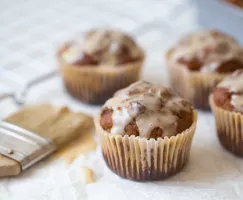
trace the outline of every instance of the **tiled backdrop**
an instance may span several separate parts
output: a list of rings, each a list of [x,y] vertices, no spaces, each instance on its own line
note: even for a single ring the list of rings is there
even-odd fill
[[[6,94],[14,93],[18,101],[23,100],[29,102],[50,102],[56,104],[67,104],[71,107],[94,115],[98,108],[94,106],[87,106],[74,101],[63,91],[60,79],[56,76],[49,80],[28,90],[27,96],[23,98],[19,94],[26,86],[30,82],[47,74],[55,72],[55,49],[65,40],[74,37],[91,28],[98,27],[109,27],[121,29],[133,35],[146,51],[147,57],[142,76],[144,79],[159,83],[167,84],[167,76],[163,61],[164,51],[179,37],[184,33],[205,27],[212,28],[218,28],[237,37],[239,41],[243,42],[243,16],[242,11],[237,10],[235,15],[232,10],[220,5],[214,0],[131,0],[127,1],[119,0],[0,0],[0,100]],[[240,185],[234,186],[228,184],[230,179],[217,182],[214,178],[212,181],[210,177],[228,172],[225,167],[218,164],[226,160],[235,177],[239,176],[241,161],[234,161],[235,165],[231,164],[232,157],[221,153],[222,151],[215,138],[208,139],[209,133],[214,131],[212,115],[199,112],[199,128],[196,135],[195,143],[198,147],[193,151],[191,172],[187,176],[182,174],[179,178],[187,186],[181,190],[176,182],[166,182],[171,186],[158,187],[158,183],[143,185],[126,183],[109,173],[95,185],[87,187],[86,193],[83,186],[79,188],[80,179],[71,170],[58,166],[46,166],[46,170],[42,171],[43,164],[38,164],[38,169],[30,170],[18,179],[8,179],[0,180],[0,199],[58,199],[87,199],[87,194],[94,199],[106,197],[102,199],[114,199],[114,194],[108,193],[113,189],[116,193],[116,197],[120,199],[128,199],[133,193],[133,187],[140,190],[133,198],[148,199],[161,199],[162,197],[172,199],[179,195],[185,199],[232,199],[232,194],[236,199],[240,199]],[[0,117],[16,109],[16,104],[9,98],[5,98],[0,104]],[[203,150],[209,152],[212,156],[194,162],[194,158],[202,156]],[[201,179],[197,182],[197,175],[201,172],[193,171],[194,167],[207,171],[202,172]],[[94,161],[102,162],[94,153],[89,164]],[[115,188],[110,182],[116,183],[120,186]],[[214,181],[214,190],[208,187]],[[239,178],[238,182],[242,183],[243,178]],[[112,188],[107,191],[106,186],[107,185]],[[150,188],[150,191],[146,191],[146,187]],[[92,193],[93,189],[98,193]],[[124,194],[123,189],[128,190]],[[44,180],[43,175],[48,177]],[[207,150],[204,149],[206,144]]]

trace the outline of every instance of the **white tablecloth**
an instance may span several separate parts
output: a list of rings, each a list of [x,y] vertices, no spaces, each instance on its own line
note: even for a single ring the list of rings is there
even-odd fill
[[[176,0],[153,0],[149,1],[143,0],[124,1],[120,0],[62,1],[58,0],[49,1],[1,0],[0,5],[0,50],[1,54],[0,65],[6,69],[11,69],[11,73],[17,73],[19,77],[9,84],[6,74],[0,74],[0,91],[7,90],[13,91],[20,88],[31,79],[49,71],[55,69],[54,50],[64,40],[78,35],[78,33],[94,27],[114,27],[129,32],[135,36],[147,53],[147,57],[143,72],[142,78],[159,84],[167,84],[167,74],[164,67],[163,58],[164,51],[183,33],[205,27],[216,27],[237,37],[242,43],[243,39],[243,22],[241,18],[234,15],[231,11],[204,0],[199,1],[186,0],[182,1]],[[211,113],[199,112],[198,124],[192,147],[190,160],[184,169],[177,175],[164,181],[158,182],[139,183],[122,179],[113,174],[105,165],[98,146],[96,151],[90,153],[86,156],[81,156],[72,164],[66,167],[61,159],[51,162],[44,161],[15,178],[0,179],[0,199],[27,200],[96,200],[100,199],[109,200],[121,200],[138,199],[142,200],[181,199],[191,200],[200,199],[206,200],[237,199],[243,199],[243,160],[228,153],[221,147],[216,137],[214,121]],[[63,89],[60,78],[56,77],[30,90],[26,98],[26,102],[31,103],[47,102],[56,105],[67,105],[75,111],[82,111],[91,115],[95,115],[99,108],[82,104],[70,98]],[[96,182],[88,185],[82,185],[80,166],[87,166],[93,169],[96,175]],[[9,99],[0,102],[0,116],[4,116],[19,108]]]

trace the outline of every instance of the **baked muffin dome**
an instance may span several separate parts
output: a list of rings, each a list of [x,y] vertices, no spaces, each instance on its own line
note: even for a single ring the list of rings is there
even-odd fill
[[[193,122],[193,109],[191,103],[177,96],[169,89],[165,87],[159,87],[144,81],[139,81],[122,90],[118,91],[113,98],[109,99],[101,109],[100,124],[103,129],[104,130],[111,134],[120,135],[134,135],[149,139],[150,138],[161,138],[174,136],[189,128]]]
[[[236,155],[243,157],[243,139],[242,135],[243,131],[243,70],[239,70],[231,74],[233,75],[228,76],[215,87],[212,94],[209,99],[211,108],[213,112],[215,119],[217,133],[219,140],[223,147],[224,147],[231,152]]]
[[[68,93],[73,97],[85,103],[94,104],[102,104],[114,94],[118,90],[128,86],[138,80],[145,57],[144,52],[134,41],[130,36],[116,30],[97,29],[89,31],[77,40],[65,42],[57,51],[57,63],[60,75],[62,76],[64,85]]]
[[[189,34],[184,37],[173,47],[168,51],[168,59],[173,62],[178,63],[192,71],[211,72],[224,73],[228,73],[233,72],[238,69],[243,69],[243,50],[237,42],[237,41],[230,36],[215,30],[205,30],[203,31]]]
[[[97,30],[92,30],[84,34],[83,38],[81,39],[69,42],[64,45],[59,52],[63,61],[69,64],[82,66],[89,65],[97,66],[102,65],[108,65],[115,66],[124,64],[130,62],[136,61],[143,58],[143,52],[141,49],[130,36],[124,33],[115,30],[95,29]]]
[[[166,62],[172,89],[174,90],[182,97],[189,100],[195,107],[206,110],[210,109],[208,98],[215,86],[227,76],[239,69],[243,69],[243,48],[230,36],[215,30],[205,30],[189,34],[184,37],[166,53]]]
[[[113,97],[107,101],[95,118],[96,131],[100,141],[102,153],[107,166],[115,173],[121,177],[133,180],[142,181],[162,180],[179,172],[185,165],[189,157],[193,138],[196,127],[197,118],[197,114],[188,101],[177,96],[169,89],[165,87],[160,87],[156,86],[151,83],[143,81],[139,81],[115,93]]]
[[[224,109],[231,111],[239,112],[243,114],[243,70],[239,70],[235,72],[230,76],[226,78],[221,82],[216,87],[213,92],[213,98],[216,105]]]

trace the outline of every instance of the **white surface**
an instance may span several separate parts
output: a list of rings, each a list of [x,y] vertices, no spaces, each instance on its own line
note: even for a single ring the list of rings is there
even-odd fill
[[[43,0],[26,1],[22,0],[15,1],[1,0],[0,5],[0,49],[1,55],[0,66],[15,72],[22,77],[19,81],[15,79],[16,83],[11,84],[11,90],[18,88],[25,82],[43,73],[55,68],[54,51],[57,45],[62,41],[90,28],[106,26],[115,27],[132,33],[146,50],[147,58],[143,72],[144,79],[160,84],[166,84],[167,77],[163,62],[163,52],[183,33],[203,27],[217,27],[237,37],[241,42],[243,33],[242,20],[232,15],[215,7],[206,5],[204,0],[198,1],[160,0],[138,0],[124,1],[120,0],[64,1],[57,0],[53,1]],[[104,164],[99,147],[96,152],[91,152],[87,157],[81,156],[70,166],[65,167],[63,162],[59,160],[52,162],[43,161],[17,178],[0,179],[0,199],[22,200],[131,200],[137,199],[144,200],[170,200],[183,199],[190,200],[201,199],[205,200],[242,199],[243,193],[243,160],[235,157],[224,150],[217,141],[212,113],[199,112],[198,126],[195,135],[190,159],[187,165],[181,173],[164,181],[159,182],[141,183],[124,180],[113,174]],[[31,90],[27,97],[27,102],[35,103],[42,102],[49,102],[55,105],[69,105],[73,110],[86,112],[93,115],[98,111],[98,107],[84,105],[72,99],[63,91],[60,79],[57,77]],[[81,169],[83,165],[91,167],[97,176],[97,182],[85,186],[81,182]],[[17,108],[10,99],[0,102],[1,116],[5,116]],[[6,74],[0,73],[0,91],[7,88],[2,83]]]

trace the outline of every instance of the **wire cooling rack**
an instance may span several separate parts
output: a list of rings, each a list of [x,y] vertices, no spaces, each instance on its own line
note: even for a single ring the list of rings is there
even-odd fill
[[[174,40],[184,32],[204,26],[203,22],[200,26],[192,27],[195,14],[199,5],[196,0],[153,0],[149,1],[145,0],[133,0],[129,1],[115,0],[93,0],[87,1],[71,0],[67,1],[63,0],[11,0],[1,0],[0,5],[0,51],[1,55],[0,64],[0,101],[7,98],[12,98],[18,104],[24,103],[26,94],[35,86],[57,75],[55,63],[55,50],[63,41],[77,36],[85,31],[95,27],[109,27],[116,28],[134,35],[145,49],[150,49],[150,55],[159,53],[162,58],[162,51],[166,49]],[[159,46],[160,50],[155,49]]]

